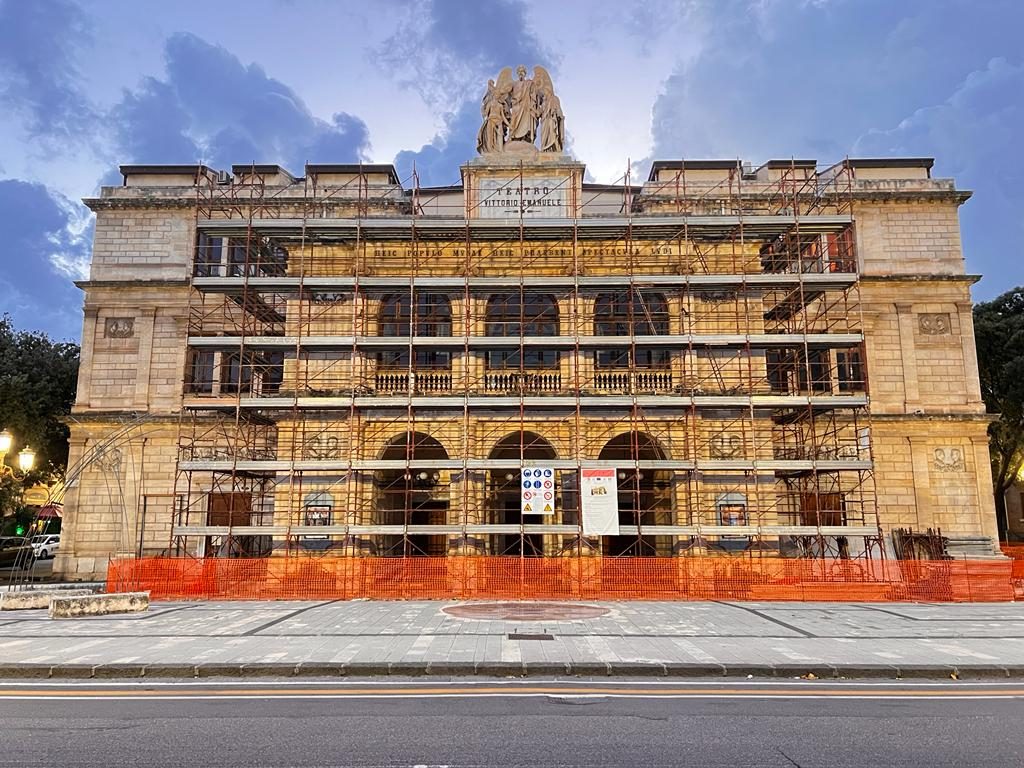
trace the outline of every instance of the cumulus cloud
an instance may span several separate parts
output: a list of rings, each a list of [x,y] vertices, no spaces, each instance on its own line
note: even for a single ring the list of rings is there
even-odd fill
[[[137,88],[128,90],[112,112],[120,144],[130,161],[155,163],[196,162],[200,160],[220,168],[251,162],[280,164],[299,175],[306,162],[356,162],[367,159],[369,137],[365,123],[358,117],[341,112],[328,121],[315,117],[293,89],[268,75],[259,64],[243,64],[233,53],[189,33],[172,34],[165,45],[166,78],[146,77]]]
[[[23,117],[28,136],[50,149],[58,146],[57,142],[90,138],[96,115],[82,91],[76,59],[80,45],[89,39],[89,25],[83,11],[70,0],[34,0],[30,2],[0,0],[0,105]]]
[[[703,7],[709,34],[697,56],[679,64],[665,83],[652,111],[653,158],[741,157],[754,162],[794,156],[834,162],[848,155],[935,156],[937,174],[954,176],[961,187],[975,190],[975,197],[960,210],[967,269],[988,274],[975,294],[984,299],[1024,281],[1024,265],[1017,245],[1024,234],[1024,199],[1016,185],[1024,169],[1017,145],[1024,129],[1020,94],[1024,92],[1018,30],[1024,21],[1024,6],[1015,0],[993,0],[983,3],[953,0],[938,5],[929,0],[794,3],[775,0],[734,0],[724,13],[721,3]]]
[[[464,99],[479,98],[486,77],[494,75],[501,67],[532,64],[555,65],[552,54],[544,49],[529,26],[524,5],[518,0],[491,0],[487,2],[467,3],[462,0],[430,0],[426,2],[407,2],[405,19],[396,30],[377,50],[376,55],[379,62],[405,85],[417,91],[434,108],[453,111]]]
[[[433,0],[427,3],[409,4],[409,18],[378,51],[378,58],[409,87],[417,90],[428,104],[447,111],[443,128],[433,139],[418,150],[403,151],[394,159],[402,178],[407,178],[414,163],[422,185],[441,185],[459,181],[459,165],[474,156],[476,134],[480,124],[479,104],[487,79],[495,76],[502,67],[524,64],[529,68],[537,64],[554,67],[556,58],[545,50],[528,24],[524,6],[516,0],[494,0],[478,3],[466,3],[459,0]]]
[[[5,268],[0,273],[0,305],[13,316],[17,327],[44,330],[59,338],[76,338],[81,331],[81,294],[69,279],[84,278],[92,232],[90,220],[79,207],[38,183],[9,179],[0,181],[0,226],[5,236]]]
[[[878,125],[892,125],[907,114],[908,105],[934,104],[946,97],[954,85],[992,56],[994,51],[1018,51],[1017,30],[1024,19],[1024,8],[1015,0],[994,0],[984,3],[950,0],[939,11],[932,0],[795,3],[776,0],[737,0],[706,5],[699,10],[708,34],[698,55],[680,64],[665,83],[652,111],[653,157],[744,157],[757,161],[800,154],[832,162],[845,156],[858,136]]]
[[[994,58],[984,68],[971,72],[944,102],[916,110],[890,129],[869,131],[855,142],[854,154],[869,156],[927,155],[937,158],[936,175],[954,176],[960,187],[974,190],[974,197],[960,210],[968,269],[988,275],[981,285],[981,292],[990,296],[1024,283],[1024,261],[1019,244],[1024,240],[1024,193],[1019,185],[1024,173],[1024,158],[1018,148],[1020,136],[1024,135],[1024,104],[1019,96],[1024,92],[1024,62],[1014,64],[1002,58]]]

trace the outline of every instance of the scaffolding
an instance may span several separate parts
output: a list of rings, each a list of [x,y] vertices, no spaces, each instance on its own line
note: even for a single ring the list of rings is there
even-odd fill
[[[285,178],[277,166],[236,166],[231,176],[197,172],[193,255],[171,536],[164,554],[211,557],[338,556],[688,557],[868,559],[884,556],[874,487],[868,390],[852,211],[852,171],[845,161],[825,169],[796,159],[748,170],[741,163],[657,162],[647,183],[581,184],[582,169],[566,171],[564,185],[540,187],[526,164],[511,175],[515,201],[556,201],[569,215],[536,219],[522,203],[517,216],[496,219],[484,213],[503,191],[473,184],[471,169],[451,187],[422,188],[416,175],[400,181],[390,166],[307,166],[302,179]],[[591,467],[616,470],[620,534],[598,538],[584,536],[580,496],[580,472]],[[523,468],[554,469],[553,515],[524,515],[519,502]]]

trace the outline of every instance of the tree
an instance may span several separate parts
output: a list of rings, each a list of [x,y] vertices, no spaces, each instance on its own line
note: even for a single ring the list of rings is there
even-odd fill
[[[0,429],[6,428],[13,433],[16,443],[11,449],[15,452],[27,444],[36,451],[36,471],[32,474],[43,476],[63,473],[67,463],[69,430],[64,422],[74,401],[79,363],[79,348],[75,343],[54,341],[42,332],[16,331],[10,316],[4,315],[0,320]]]
[[[1017,287],[989,302],[976,304],[973,311],[981,390],[988,412],[999,417],[989,427],[991,456],[999,537],[1005,537],[1007,529],[1005,494],[1019,474],[1024,463],[1024,287]]]

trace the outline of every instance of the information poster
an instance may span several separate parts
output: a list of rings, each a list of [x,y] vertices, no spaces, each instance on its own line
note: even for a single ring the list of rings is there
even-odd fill
[[[531,514],[536,515],[555,515],[555,474],[553,468],[541,466],[530,466],[522,468],[521,479],[521,511],[523,515]]]
[[[612,468],[601,468],[599,469],[582,469],[581,488],[582,526],[584,536],[619,535],[618,494],[616,470]]]

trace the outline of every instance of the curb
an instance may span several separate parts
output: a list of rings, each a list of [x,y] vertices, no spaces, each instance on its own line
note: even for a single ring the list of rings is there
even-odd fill
[[[273,678],[290,677],[309,678],[394,676],[399,677],[424,676],[444,678],[463,677],[660,677],[686,679],[712,678],[901,679],[922,678],[972,680],[1024,679],[1024,666],[978,665],[961,666],[936,664],[902,666],[859,664],[843,665],[813,664],[722,664],[667,662],[482,662],[464,661],[362,662],[323,662],[308,661],[295,663],[159,663],[63,664],[0,664],[0,679],[123,679],[146,678]]]

